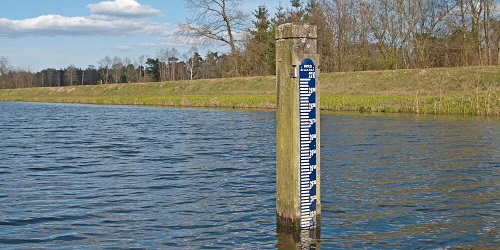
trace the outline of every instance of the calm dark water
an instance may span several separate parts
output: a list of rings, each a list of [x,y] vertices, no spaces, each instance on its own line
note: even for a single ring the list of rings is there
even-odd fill
[[[273,112],[179,109],[22,103],[0,103],[0,249],[48,248],[65,249],[97,248],[108,249],[136,248],[141,249],[273,249],[286,244],[287,236],[276,234],[275,198],[275,116]],[[383,248],[415,248],[432,249],[452,247],[500,247],[499,229],[500,207],[500,119],[405,115],[381,115],[325,113],[322,117],[322,225],[319,246],[324,249]]]

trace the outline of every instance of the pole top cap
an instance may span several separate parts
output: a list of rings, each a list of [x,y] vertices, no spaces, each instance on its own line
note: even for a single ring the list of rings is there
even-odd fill
[[[287,23],[285,24],[279,25],[275,32],[275,39],[280,39],[301,38],[305,38],[316,39],[317,37],[317,27],[316,25],[312,25],[299,23]]]

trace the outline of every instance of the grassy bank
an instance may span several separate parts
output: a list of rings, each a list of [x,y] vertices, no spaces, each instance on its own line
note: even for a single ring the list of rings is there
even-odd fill
[[[353,72],[321,74],[320,81],[321,108],[331,110],[351,110],[367,112],[401,112],[424,113],[482,115],[500,116],[500,66],[481,67],[449,68],[379,71]],[[151,83],[116,84],[85,86],[54,87],[0,90],[0,101],[23,101],[77,103],[132,105],[149,105],[187,107],[224,107],[247,108],[274,108],[276,104],[275,95],[275,76],[251,77]]]

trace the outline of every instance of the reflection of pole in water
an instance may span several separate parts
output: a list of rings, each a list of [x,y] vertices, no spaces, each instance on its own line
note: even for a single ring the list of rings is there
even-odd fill
[[[319,98],[316,66],[319,62],[319,57],[316,53],[316,41],[317,35],[316,26],[287,23],[279,26],[275,33],[276,43],[277,101],[276,124],[276,164],[277,172],[276,186],[277,190],[276,195],[277,229],[279,233],[286,232],[293,236],[282,239],[293,239],[291,246],[301,245],[305,249],[316,249],[316,232],[319,228],[321,210],[320,187],[320,131]]]
[[[317,241],[316,234],[316,230],[302,230],[301,233],[300,237],[300,241],[301,249],[305,250],[316,249],[320,249],[319,244]]]
[[[320,249],[320,228],[318,224],[315,229],[311,230],[301,230],[297,232],[283,232],[278,230],[277,239],[277,243],[276,248],[282,250],[296,249],[299,250]]]

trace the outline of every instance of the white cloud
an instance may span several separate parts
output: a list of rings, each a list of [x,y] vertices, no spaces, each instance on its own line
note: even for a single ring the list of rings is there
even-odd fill
[[[166,30],[168,25],[146,21],[119,19],[108,20],[106,19],[98,19],[90,17],[67,17],[59,15],[45,15],[37,17],[20,20],[11,20],[4,18],[0,18],[0,38],[10,38],[28,36],[116,36],[122,36],[140,34],[161,34]]]
[[[148,17],[158,15],[162,12],[147,5],[142,5],[134,0],[115,0],[113,1],[105,1],[95,4],[88,4],[87,7],[93,14],[109,16],[120,17],[132,17],[137,18]]]
[[[161,11],[154,9],[149,6],[141,4],[134,0],[114,0],[112,1],[102,1],[96,4],[91,4],[87,5],[92,14],[89,16],[83,16],[69,17],[58,15],[46,15],[20,20],[13,20],[4,18],[0,18],[0,38],[12,38],[30,36],[122,36],[140,34],[150,34],[163,35],[169,25],[167,24],[157,23],[142,17],[147,17],[161,14]],[[142,19],[135,19],[140,17],[144,18]]]

